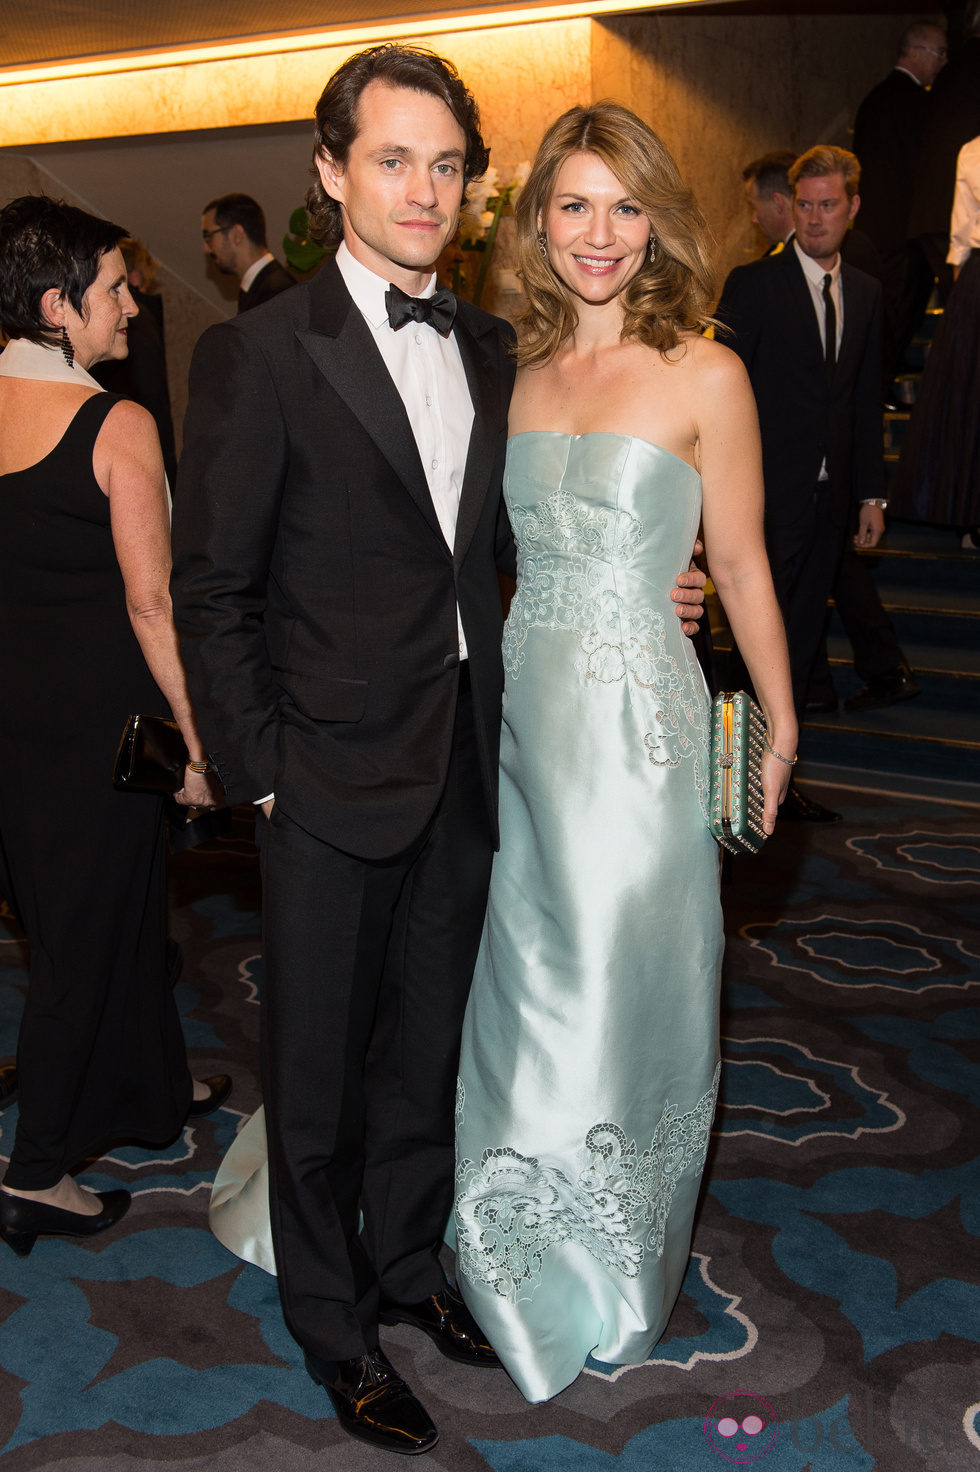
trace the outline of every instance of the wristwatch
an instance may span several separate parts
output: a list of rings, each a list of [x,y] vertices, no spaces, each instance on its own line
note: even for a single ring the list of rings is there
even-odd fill
[[[861,504],[877,507],[883,510],[886,509],[889,503],[887,499],[883,498],[870,498],[862,500]]]

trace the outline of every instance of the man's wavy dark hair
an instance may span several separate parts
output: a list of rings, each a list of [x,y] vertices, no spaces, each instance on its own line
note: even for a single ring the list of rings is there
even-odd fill
[[[315,108],[314,180],[306,199],[311,236],[330,249],[341,242],[343,229],[340,205],[326,194],[316,170],[316,159],[328,156],[344,168],[358,129],[358,105],[363,90],[374,81],[431,95],[444,102],[464,132],[466,140],[464,164],[464,187],[486,171],[490,154],[482,138],[477,103],[451,63],[426,49],[386,42],[352,56],[330,78]]]

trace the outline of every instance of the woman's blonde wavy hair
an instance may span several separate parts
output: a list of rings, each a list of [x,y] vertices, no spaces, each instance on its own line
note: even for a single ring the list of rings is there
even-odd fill
[[[706,222],[662,140],[635,114],[613,101],[601,101],[590,107],[575,106],[560,117],[547,131],[515,208],[518,261],[527,306],[518,323],[519,343],[516,356],[519,366],[537,366],[551,359],[579,322],[572,295],[542,254],[539,242],[539,223],[545,221],[559,171],[566,158],[578,152],[592,152],[602,159],[649,220],[656,249],[621,293],[624,310],[623,340],[635,340],[664,352],[676,347],[683,330],[702,331],[712,320],[707,311],[714,289]]]

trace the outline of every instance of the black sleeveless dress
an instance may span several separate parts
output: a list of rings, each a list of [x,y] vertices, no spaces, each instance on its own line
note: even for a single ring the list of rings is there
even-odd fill
[[[38,465],[0,477],[0,846],[10,900],[24,927],[30,950],[30,982],[18,1041],[19,1118],[5,1183],[17,1189],[41,1190],[108,1143],[130,1138],[160,1145],[177,1134],[187,1113],[192,1088],[165,959],[165,884],[161,801],[153,796],[116,792],[110,783],[113,760],[125,719],[135,711],[168,715],[166,703],[149,672],[130,623],[110,529],[109,504],[91,469],[95,439],[118,396],[101,393],[83,402],[59,444]]]

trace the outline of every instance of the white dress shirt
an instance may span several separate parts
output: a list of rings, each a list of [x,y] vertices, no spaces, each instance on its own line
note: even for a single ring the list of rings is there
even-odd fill
[[[359,263],[342,242],[336,254],[336,263],[352,298],[367,323],[406,410],[421,459],[437,519],[449,549],[454,546],[457,516],[474,412],[455,335],[445,338],[429,325],[410,322],[396,332],[389,326],[385,295],[391,283]],[[457,619],[460,659],[468,657],[458,608]],[[420,296],[431,297],[437,288],[434,274]]]
[[[821,345],[826,353],[826,313],[823,292],[824,279],[828,272],[800,248],[798,241],[794,238],[793,244],[810,290],[819,329]],[[840,279],[841,258],[839,252],[829,273],[832,277],[830,292],[836,314],[836,329],[835,362],[839,355],[843,331],[844,307]]]
[[[948,264],[961,266],[973,250],[980,250],[980,135],[966,143],[958,154],[950,231],[951,240],[947,258]]]

